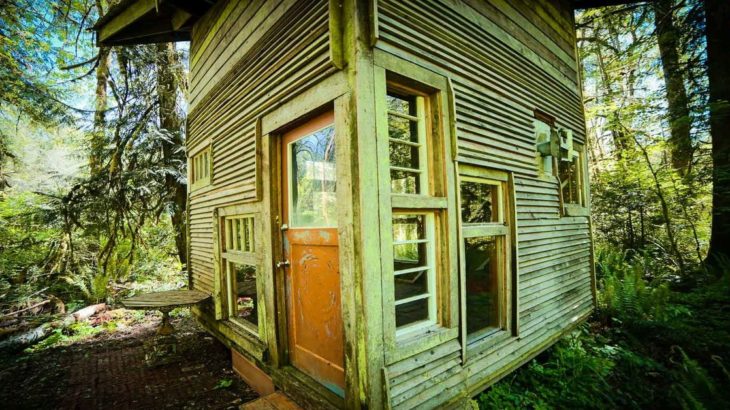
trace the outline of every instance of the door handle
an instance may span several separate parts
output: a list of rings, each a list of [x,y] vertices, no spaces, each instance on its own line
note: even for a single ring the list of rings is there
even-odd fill
[[[288,260],[285,260],[277,262],[276,267],[278,268],[287,267],[285,266],[290,266],[290,262]]]

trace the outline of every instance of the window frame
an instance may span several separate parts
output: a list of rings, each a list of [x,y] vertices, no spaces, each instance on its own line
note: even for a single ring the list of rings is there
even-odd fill
[[[560,177],[559,166],[561,165],[558,163],[557,175],[561,212],[561,216],[567,217],[578,216],[589,216],[588,194],[587,185],[588,187],[586,156],[585,146],[583,144],[572,142],[572,154],[570,149],[568,154],[573,156],[573,159],[577,161],[575,168],[577,174],[576,179],[578,186],[576,190],[579,197],[579,203],[567,202],[564,197],[562,184],[564,184]],[[562,162],[562,159],[557,160]]]
[[[213,171],[212,145],[211,141],[203,144],[195,150],[191,151],[188,157],[188,180],[190,184],[190,192],[211,184]],[[202,176],[195,176],[202,169],[208,173]],[[207,164],[202,160],[207,157]],[[199,158],[201,163],[199,163]]]
[[[214,303],[216,320],[224,321],[240,331],[239,333],[251,337],[255,340],[263,340],[265,333],[264,287],[260,246],[261,242],[261,215],[257,202],[216,208],[213,213],[214,245]],[[231,291],[232,275],[230,264],[249,265],[255,267],[256,271],[257,325],[244,319],[240,320],[231,317],[233,295]],[[229,250],[225,247],[229,243],[227,231],[224,235],[224,227],[228,219],[251,218],[253,225],[250,229],[252,247],[250,251],[238,250]]]
[[[499,200],[500,209],[498,221],[481,223],[464,223],[459,212],[459,268],[460,294],[460,310],[461,340],[465,360],[505,340],[518,335],[518,273],[516,215],[514,177],[511,172],[495,170],[479,166],[460,163],[457,167],[457,204],[460,212],[462,203],[461,192],[461,181],[473,181],[499,187]],[[480,329],[467,335],[467,309],[465,240],[469,238],[481,238],[483,237],[497,237],[500,272],[498,279],[498,286],[500,291],[499,316],[499,326]]]
[[[381,229],[381,275],[383,310],[383,334],[386,364],[392,363],[452,339],[458,338],[458,270],[456,244],[456,220],[453,166],[449,84],[446,77],[438,74],[388,53],[375,50],[374,86],[377,138],[379,207],[381,220],[384,225]],[[415,325],[411,324],[395,329],[395,311],[392,216],[396,214],[409,214],[424,213],[431,216],[434,239],[434,295],[435,309],[433,320]],[[428,183],[423,185],[419,194],[400,194],[391,192],[390,159],[390,137],[388,128],[387,93],[393,91],[401,94],[405,91],[424,98],[424,131],[428,152],[427,157],[418,159],[427,165]]]

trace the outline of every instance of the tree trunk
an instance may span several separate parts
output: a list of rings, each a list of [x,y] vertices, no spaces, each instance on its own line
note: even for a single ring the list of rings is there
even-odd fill
[[[710,113],[710,131],[712,139],[713,181],[713,208],[710,247],[706,261],[709,267],[719,268],[730,254],[730,127],[730,61],[730,3],[726,0],[705,0],[707,47],[707,55]]]
[[[187,161],[183,148],[184,144],[184,119],[177,109],[176,103],[179,92],[182,88],[180,78],[176,74],[176,69],[181,65],[173,43],[157,44],[157,68],[160,128],[165,130],[169,133],[170,139],[163,142],[163,150],[164,162],[172,168],[178,168],[174,164]],[[173,175],[167,174],[165,182],[171,207],[171,221],[176,233],[175,240],[179,258],[182,264],[187,264],[186,222],[185,213],[186,209],[187,189],[186,185]]]
[[[110,47],[104,46],[100,46],[99,50],[96,73],[95,110],[92,134],[90,146],[89,165],[90,171],[92,175],[96,174],[99,169],[105,143],[105,128],[106,124],[105,117],[105,113],[107,106],[107,85],[109,74],[109,61]],[[104,15],[103,5],[101,0],[96,0],[96,6],[100,17]]]
[[[656,0],[653,4],[657,40],[660,54],[665,83],[670,131],[669,143],[671,154],[671,162],[674,169],[682,176],[686,176],[690,168],[692,158],[691,123],[689,101],[685,87],[683,71],[680,66],[678,53],[680,33],[674,23],[674,0]]]
[[[102,303],[101,304],[91,305],[86,307],[55,321],[45,323],[35,328],[21,334],[9,338],[0,342],[0,351],[6,349],[17,350],[28,346],[38,342],[49,336],[55,329],[67,327],[73,323],[83,321],[96,314],[104,311],[108,308],[106,304]]]

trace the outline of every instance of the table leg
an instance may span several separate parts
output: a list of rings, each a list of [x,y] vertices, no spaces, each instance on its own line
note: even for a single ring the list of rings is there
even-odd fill
[[[163,308],[159,310],[163,313],[162,321],[157,331],[157,335],[171,335],[174,331],[174,327],[171,325],[169,315],[171,308]]]

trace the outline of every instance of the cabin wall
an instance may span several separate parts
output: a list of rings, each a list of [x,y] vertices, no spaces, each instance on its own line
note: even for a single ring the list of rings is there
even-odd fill
[[[420,402],[435,407],[458,396],[475,394],[551,344],[566,329],[592,310],[590,227],[588,217],[560,217],[558,183],[554,179],[538,178],[535,162],[534,109],[539,109],[555,117],[558,126],[572,129],[576,142],[584,143],[585,131],[576,54],[572,9],[567,1],[533,0],[442,0],[378,0],[376,48],[402,57],[452,79],[455,98],[458,161],[513,172],[515,179],[519,266],[518,287],[518,337],[508,338],[497,345],[469,347],[466,362],[461,361],[461,344],[455,339],[388,366],[386,372],[389,401],[394,408],[409,408]]]
[[[191,48],[190,112],[188,122],[188,152],[194,151],[202,145],[212,144],[213,167],[211,184],[190,193],[190,234],[192,286],[197,289],[213,293],[213,212],[215,208],[245,201],[257,201],[256,120],[274,106],[294,97],[335,71],[329,60],[328,21],[328,6],[326,0],[313,1],[272,0],[262,1],[232,0],[219,2],[194,27]]]

